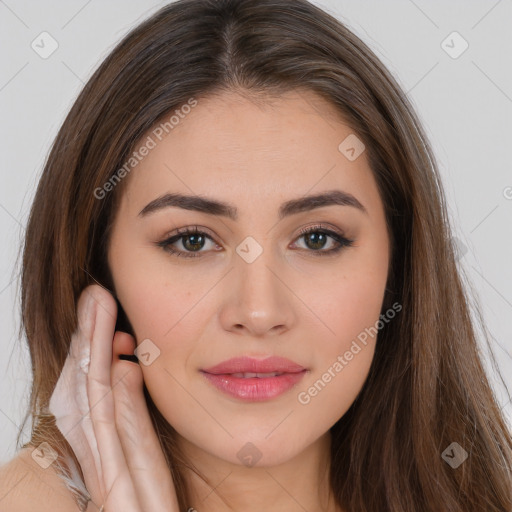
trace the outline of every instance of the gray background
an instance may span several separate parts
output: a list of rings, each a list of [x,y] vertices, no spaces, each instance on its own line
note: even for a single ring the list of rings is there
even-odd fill
[[[362,1],[323,0],[317,3],[343,21],[372,48],[395,76],[415,106],[434,148],[442,174],[456,236],[459,240],[461,263],[482,309],[493,340],[494,350],[508,386],[512,389],[512,228],[512,175],[509,155],[512,131],[512,68],[511,1],[422,1],[418,0]],[[44,1],[0,0],[1,68],[0,72],[1,140],[0,193],[0,296],[0,377],[0,464],[14,456],[16,431],[27,403],[31,376],[28,349],[16,335],[19,325],[19,284],[15,264],[33,194],[51,142],[78,93],[95,68],[124,34],[167,2],[78,0]],[[46,59],[41,58],[30,45],[44,30],[58,42],[58,49]],[[504,389],[491,374],[500,404],[512,423],[512,404],[505,398]],[[442,43],[455,30],[470,46],[457,59],[448,55],[461,52],[463,41],[452,36]]]

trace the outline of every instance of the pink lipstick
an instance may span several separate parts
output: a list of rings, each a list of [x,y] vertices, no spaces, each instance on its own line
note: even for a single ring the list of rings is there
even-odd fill
[[[248,357],[239,357],[233,358],[201,371],[205,378],[219,390],[233,397],[247,401],[265,401],[278,396],[289,390],[302,379],[307,370],[303,367],[285,358],[273,356],[265,359],[256,359]]]

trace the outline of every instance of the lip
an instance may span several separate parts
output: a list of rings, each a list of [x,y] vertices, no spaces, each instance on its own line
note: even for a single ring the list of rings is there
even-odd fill
[[[209,368],[200,371],[208,382],[227,395],[246,401],[263,401],[272,399],[286,392],[296,385],[304,376],[307,370],[300,365],[286,358],[273,356],[265,359],[256,359],[248,357],[238,357],[227,360]],[[282,375],[265,377],[250,377],[246,378],[232,375],[239,373],[274,373],[274,371]]]
[[[302,366],[288,359],[280,357],[274,356],[263,359],[258,359],[245,356],[241,357],[236,357],[222,362],[212,367],[201,370],[210,374],[228,374],[249,372],[254,373],[270,373],[274,372],[295,373],[305,370]]]

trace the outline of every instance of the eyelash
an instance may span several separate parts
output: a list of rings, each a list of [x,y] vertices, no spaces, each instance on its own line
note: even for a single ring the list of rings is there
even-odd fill
[[[328,256],[336,254],[344,248],[353,246],[354,241],[346,238],[335,232],[320,225],[303,228],[298,235],[297,239],[311,233],[319,233],[327,235],[335,240],[339,245],[333,249],[325,250],[310,250],[304,249],[308,252],[312,252],[314,256]],[[192,257],[190,258],[200,257],[200,252],[188,252],[174,249],[172,246],[173,243],[189,235],[204,235],[211,240],[215,240],[205,232],[200,230],[197,225],[192,228],[184,228],[178,229],[176,234],[157,243],[157,245],[173,255],[179,257]]]

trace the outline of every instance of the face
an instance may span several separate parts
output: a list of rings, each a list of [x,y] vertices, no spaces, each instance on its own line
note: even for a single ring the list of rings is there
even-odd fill
[[[364,151],[359,156],[343,142],[353,131],[337,117],[331,105],[311,92],[293,92],[272,101],[272,105],[258,105],[231,92],[199,100],[160,141],[154,130],[147,133],[155,143],[128,177],[111,236],[108,255],[116,294],[130,321],[138,346],[143,342],[147,365],[141,364],[146,385],[156,406],[186,444],[229,463],[242,464],[246,455],[253,456],[255,465],[275,465],[291,459],[320,439],[353,403],[367,376],[374,353],[375,329],[367,334],[380,318],[388,270],[389,244],[383,206]],[[153,201],[167,194],[201,197],[209,203],[190,199]],[[238,356],[250,358],[223,368],[213,367]],[[270,356],[288,359],[266,361]]]

